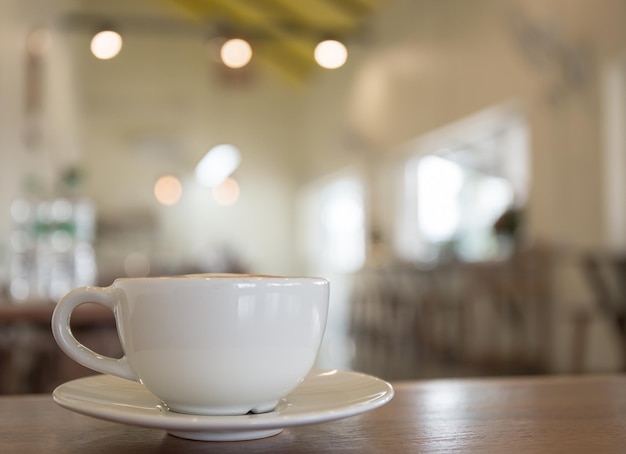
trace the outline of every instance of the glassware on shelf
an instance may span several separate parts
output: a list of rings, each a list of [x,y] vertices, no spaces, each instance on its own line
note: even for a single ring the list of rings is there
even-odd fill
[[[19,199],[11,205],[11,214],[13,222],[13,230],[10,241],[9,292],[12,301],[16,303],[47,300],[55,301],[70,290],[80,286],[92,285],[96,280],[96,266],[94,250],[92,244],[95,233],[95,209],[91,200],[82,198],[76,199],[59,197],[49,200]]]

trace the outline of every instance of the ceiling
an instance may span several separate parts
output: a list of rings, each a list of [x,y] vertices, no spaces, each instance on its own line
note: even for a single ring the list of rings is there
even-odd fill
[[[367,35],[367,22],[377,12],[381,10],[388,0],[132,0],[109,0],[105,2],[98,2],[79,0],[65,0],[67,6],[60,25],[69,30],[79,29],[89,33],[105,24],[115,25],[121,30],[163,35],[165,33],[194,35],[201,39],[237,37],[247,39],[253,47],[253,61],[250,67],[256,68],[261,66],[288,81],[301,84],[315,71],[320,70],[313,58],[314,47],[323,39],[337,39],[343,41],[350,52],[350,45],[361,42]],[[253,71],[248,67],[245,71]]]
[[[369,17],[381,8],[385,0],[168,0],[175,12],[190,21],[212,25],[219,34],[229,37],[242,37],[248,39],[253,47],[255,60],[289,80],[298,83],[302,82],[318,67],[313,58],[313,52],[317,43],[324,39],[334,39],[343,40],[347,44],[363,35],[365,24]]]

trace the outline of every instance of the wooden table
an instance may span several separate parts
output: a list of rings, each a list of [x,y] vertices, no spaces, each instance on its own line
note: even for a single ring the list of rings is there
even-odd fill
[[[317,453],[340,452],[369,453],[419,452],[572,453],[626,453],[626,376],[610,375],[606,376],[563,376],[493,379],[464,379],[403,382],[394,383],[397,394],[389,404],[368,413],[337,421],[286,429],[281,434],[265,439],[241,442],[203,442],[178,439],[161,431],[107,422],[73,413],[56,405],[48,395],[0,397],[0,450],[3,454],[44,452],[49,453],[166,453],[227,452]]]

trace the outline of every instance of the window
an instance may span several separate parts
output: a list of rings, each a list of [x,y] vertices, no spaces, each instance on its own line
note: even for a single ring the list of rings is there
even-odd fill
[[[403,180],[396,246],[399,255],[407,260],[426,262],[443,259],[450,256],[463,261],[474,261],[498,258],[507,253],[507,245],[496,234],[493,227],[497,219],[508,210],[521,210],[525,204],[528,190],[528,149],[527,128],[521,116],[509,108],[502,108],[483,113],[420,139],[408,145],[408,156],[403,165]]]
[[[343,273],[348,273],[358,270],[363,264],[365,260],[365,230],[364,192],[362,180],[351,172],[345,172],[340,175],[334,176],[312,186],[307,192],[305,204],[306,208],[306,215],[304,224],[307,261],[310,267],[321,270]]]

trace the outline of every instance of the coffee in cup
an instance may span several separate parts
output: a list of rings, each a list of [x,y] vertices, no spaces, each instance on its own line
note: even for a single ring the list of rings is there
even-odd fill
[[[313,366],[321,343],[327,320],[329,289],[329,281],[319,278],[278,277],[261,275],[198,274],[194,275],[117,279],[110,287],[84,287],[73,290],[59,301],[52,318],[52,328],[55,339],[65,353],[80,364],[99,372],[138,381],[159,398],[173,411],[201,415],[236,415],[269,411],[304,379]],[[111,309],[115,316],[117,329],[124,354],[120,359],[103,356],[82,345],[73,335],[70,326],[71,313],[82,303],[98,303]]]

